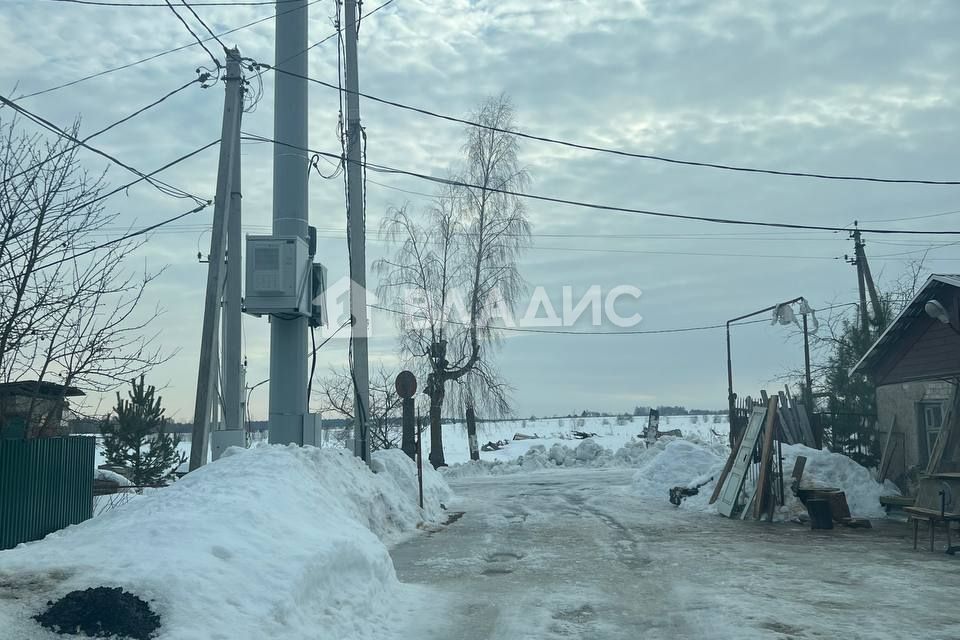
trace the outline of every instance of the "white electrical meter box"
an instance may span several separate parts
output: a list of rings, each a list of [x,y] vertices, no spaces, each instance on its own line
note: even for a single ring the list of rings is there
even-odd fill
[[[312,272],[307,241],[297,236],[247,236],[246,240],[246,282],[244,312],[255,315],[294,315],[311,316]]]

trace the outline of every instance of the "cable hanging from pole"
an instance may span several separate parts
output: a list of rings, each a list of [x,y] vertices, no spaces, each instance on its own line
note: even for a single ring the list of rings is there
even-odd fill
[[[864,176],[780,170],[681,159],[584,144],[550,137],[531,134],[516,130],[504,129],[406,104],[358,91],[357,95],[369,100],[392,107],[413,112],[430,117],[530,140],[583,150],[637,159],[673,164],[738,172],[839,181],[852,181],[876,183],[953,186],[960,186],[960,180],[945,180],[898,178],[887,178]],[[314,78],[304,77],[306,80],[333,90],[348,92],[345,88]],[[289,71],[277,69],[267,63],[260,63],[261,67],[290,75],[296,75]]]
[[[182,16],[177,11],[171,2],[171,0],[165,0],[167,5],[171,11],[195,40],[198,45],[208,54],[215,66],[217,73],[222,69],[222,64],[211,52]],[[196,13],[182,0],[185,6],[196,16]],[[219,41],[214,34],[213,38]]]
[[[17,104],[8,98],[0,95],[0,103],[11,108],[31,121],[80,147],[84,148],[95,153],[145,180],[161,192],[172,197],[190,199],[194,200],[199,204],[206,200],[162,181],[153,179],[139,170],[121,161],[112,155],[92,146],[53,124],[49,121]]]
[[[209,79],[209,74],[201,74],[199,77],[169,92],[160,98],[99,130],[83,138],[80,143],[85,143],[121,125],[159,105],[180,92],[195,84],[199,84],[203,88],[210,87],[206,83]],[[82,145],[78,143],[60,151],[11,176],[4,178],[0,184],[5,184],[10,181],[22,176],[71,151]]]
[[[18,101],[56,91],[73,86],[77,84],[146,63],[164,56],[198,46],[198,42],[194,41],[184,45],[164,50],[146,57],[121,65],[103,70],[71,81],[19,96],[15,101]],[[300,6],[277,13],[271,14],[217,34],[220,38],[257,25],[294,11],[300,11]],[[310,6],[326,0],[310,0],[306,6]],[[201,41],[205,43],[213,40],[213,38],[206,38]],[[160,4],[156,6],[166,7],[166,4]]]

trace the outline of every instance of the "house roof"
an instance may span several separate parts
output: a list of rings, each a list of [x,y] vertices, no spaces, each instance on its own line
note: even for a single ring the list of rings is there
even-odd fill
[[[66,386],[51,382],[45,381],[17,381],[19,382],[0,383],[0,396],[35,395],[39,397],[70,397],[83,396],[86,394],[76,387]]]
[[[865,373],[877,366],[887,352],[913,325],[919,319],[927,318],[924,308],[925,304],[930,300],[937,297],[937,293],[947,288],[955,288],[960,289],[960,275],[954,274],[935,274],[930,276],[914,297],[896,317],[851,370],[851,373]]]

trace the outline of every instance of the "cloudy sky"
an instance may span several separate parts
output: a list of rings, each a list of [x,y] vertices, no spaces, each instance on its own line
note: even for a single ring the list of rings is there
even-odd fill
[[[518,126],[526,132],[584,143],[685,159],[811,172],[951,180],[960,177],[960,3],[952,1],[838,2],[635,0],[397,0],[361,23],[360,82],[367,93],[462,117],[489,95],[506,92],[516,105]],[[846,233],[796,231],[685,222],[530,201],[534,241],[520,268],[531,287],[542,286],[559,307],[562,288],[635,286],[644,292],[638,302],[624,301],[623,312],[643,315],[642,330],[715,324],[801,294],[816,308],[856,300],[856,272],[842,258],[853,246]],[[532,176],[531,193],[618,206],[696,215],[842,226],[853,224],[898,229],[960,230],[958,187],[835,182],[670,165],[523,141],[520,159]],[[510,334],[497,360],[514,388],[517,415],[565,413],[586,408],[622,410],[650,403],[723,408],[726,394],[723,330],[672,334],[594,336]],[[42,0],[3,0],[0,15],[0,91],[7,96],[25,95],[191,42],[191,37],[166,7],[97,7]],[[178,420],[192,418],[205,270],[195,254],[209,250],[210,209],[153,235],[131,260],[130,269],[168,267],[148,295],[169,310],[159,322],[163,344],[178,355],[150,375]],[[209,59],[196,46],[19,103],[64,127],[80,115],[85,133],[109,124],[188,81]],[[146,171],[218,138],[223,97],[220,85],[211,89],[190,88],[148,113],[96,139],[99,147]],[[464,132],[461,126],[366,101],[361,105],[370,161],[440,177],[457,161]],[[756,324],[734,330],[736,388],[751,394],[802,363],[802,346],[787,328]],[[955,272],[960,254],[943,237],[867,236],[867,252],[880,282],[893,280],[932,243],[925,265],[933,272]],[[334,282],[347,274],[342,181],[312,178],[310,185],[310,222],[322,230],[319,255]],[[252,234],[269,231],[272,151],[266,143],[243,146],[244,228]],[[410,177],[370,175],[367,226],[376,230],[386,208],[407,203],[415,209],[426,204],[434,186]],[[141,185],[107,202],[127,226],[145,225],[181,212],[185,204]],[[315,84],[310,93],[310,147],[337,153],[337,93]],[[215,148],[163,174],[167,182],[212,198],[217,174]],[[245,319],[245,347],[250,383],[267,377],[269,331],[265,320]],[[270,6],[198,6],[198,12],[218,33],[273,14]],[[225,37],[246,56],[273,63],[274,23],[271,19]],[[371,365],[398,365],[391,317],[375,315]],[[244,120],[244,131],[272,136],[273,78],[266,73],[263,100]],[[310,53],[310,75],[335,84],[338,75],[335,38]],[[334,0],[310,4],[310,42],[317,42],[333,32]],[[319,372],[346,363],[347,341],[335,338],[321,353]],[[267,394],[262,386],[251,399],[254,418],[265,416]],[[367,252],[372,261],[388,247],[373,233]],[[82,161],[102,170],[103,158],[84,152]],[[112,166],[107,177],[117,185],[128,177]]]

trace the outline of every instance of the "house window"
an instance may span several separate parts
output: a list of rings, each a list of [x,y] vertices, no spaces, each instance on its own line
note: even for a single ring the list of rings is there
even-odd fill
[[[918,410],[919,415],[918,426],[918,432],[921,462],[925,465],[929,460],[930,454],[933,450],[941,429],[943,420],[943,411],[941,403],[918,403]]]

